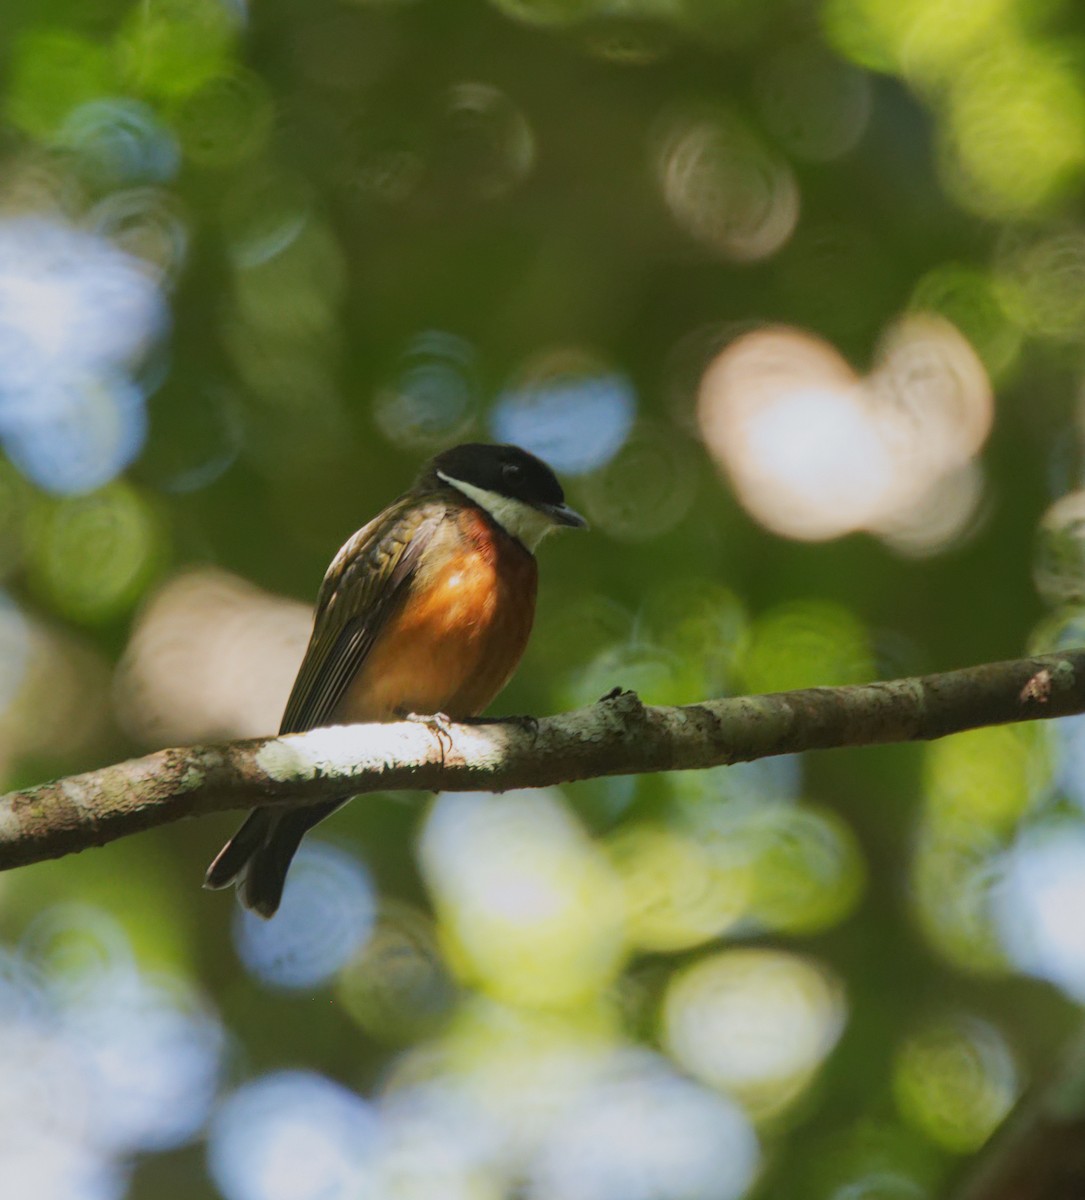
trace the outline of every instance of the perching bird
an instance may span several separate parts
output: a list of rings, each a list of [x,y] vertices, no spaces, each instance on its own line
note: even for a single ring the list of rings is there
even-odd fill
[[[558,526],[585,527],[585,520],[565,504],[562,487],[547,464],[517,446],[471,443],[440,453],[426,465],[413,486],[349,539],[334,558],[318,595],[311,639],[285,709],[279,733],[286,734],[334,724],[396,720],[415,713],[461,719],[478,716],[506,685],[522,657],[533,622],[537,584],[535,548],[546,533]],[[238,882],[242,904],[267,918],[279,907],[288,867],[305,832],[344,802],[326,801],[290,810],[255,809],[209,867],[204,886],[218,889]]]

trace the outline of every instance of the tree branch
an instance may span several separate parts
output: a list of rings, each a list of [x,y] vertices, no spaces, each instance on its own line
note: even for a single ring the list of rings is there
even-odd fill
[[[446,728],[414,722],[333,727],[293,735],[168,750],[0,797],[0,870],[56,857],[184,817],[265,804],[298,804],[389,790],[503,790],[556,784],[593,777],[713,767],[798,751],[936,738],[980,726],[1069,715],[1085,711],[1085,651],[1074,651],[895,681],[716,700],[680,707],[646,707],[633,693],[617,691],[589,708],[533,722],[515,719],[487,724],[451,724]]]

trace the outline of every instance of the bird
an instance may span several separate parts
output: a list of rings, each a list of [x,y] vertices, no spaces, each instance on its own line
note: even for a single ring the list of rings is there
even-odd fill
[[[476,719],[504,688],[520,662],[533,625],[537,586],[536,548],[546,534],[561,527],[586,528],[586,520],[566,504],[563,489],[552,469],[536,455],[510,444],[467,443],[442,451],[425,464],[412,486],[348,539],[333,558],[317,596],[311,637],[286,705],[279,732],[287,734],[330,725],[424,717],[447,720]],[[236,884],[242,906],[268,919],[278,910],[290,863],[305,833],[347,801],[333,800],[286,809],[256,808],[207,869],[204,886],[213,890]]]

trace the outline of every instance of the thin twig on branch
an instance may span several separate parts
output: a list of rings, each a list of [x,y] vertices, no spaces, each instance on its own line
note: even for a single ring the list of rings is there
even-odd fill
[[[390,790],[499,790],[556,784],[594,777],[713,767],[799,751],[936,738],[980,726],[1069,715],[1085,711],[1085,651],[1073,651],[894,681],[707,701],[683,707],[646,707],[634,693],[617,691],[591,707],[540,720],[440,726],[414,722],[344,726],[291,735],[168,750],[0,797],[0,870],[60,856],[185,817],[266,804],[297,804]]]

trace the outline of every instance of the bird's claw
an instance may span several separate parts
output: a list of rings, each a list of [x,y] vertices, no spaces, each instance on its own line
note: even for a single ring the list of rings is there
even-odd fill
[[[405,712],[400,714],[404,721],[422,724],[434,732],[441,750],[442,766],[444,763],[446,754],[452,745],[451,719],[446,713],[423,714],[412,712]]]

